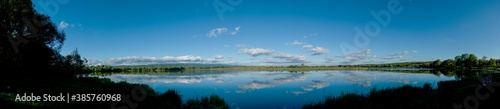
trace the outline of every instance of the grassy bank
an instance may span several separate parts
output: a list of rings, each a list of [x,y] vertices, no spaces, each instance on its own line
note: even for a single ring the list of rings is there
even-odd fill
[[[438,82],[438,89],[432,89],[429,84],[427,84],[421,87],[407,85],[397,88],[391,88],[378,90],[374,89],[367,95],[352,93],[343,94],[339,96],[330,97],[326,97],[323,102],[314,103],[310,103],[303,106],[304,109],[452,109],[456,106],[468,107],[466,106],[475,107],[481,109],[495,107],[497,107],[497,103],[500,102],[500,92],[498,92],[500,85],[496,80],[500,80],[500,74],[493,74],[492,77],[494,82],[487,85],[491,89],[489,89],[481,83],[479,77],[470,77],[460,80]]]
[[[125,82],[115,83],[108,79],[90,78],[87,77],[83,78],[19,78],[8,80],[2,79],[0,83],[0,109],[145,109],[170,108],[174,109],[196,107],[199,109],[208,107],[226,109],[230,107],[225,103],[224,99],[214,95],[207,97],[195,98],[189,99],[187,103],[184,103],[177,91],[173,90],[169,90],[164,92],[155,92],[153,89],[146,85],[138,84],[130,84]],[[32,93],[36,96],[40,96],[44,94],[58,95],[62,92],[65,96],[66,93],[75,94],[121,94],[121,102],[103,101],[96,101],[92,102],[88,101],[82,101],[78,102],[76,101],[68,103],[66,102],[49,102],[45,101],[31,102],[27,102],[15,101],[16,95],[20,93],[21,97],[26,92],[28,96]]]

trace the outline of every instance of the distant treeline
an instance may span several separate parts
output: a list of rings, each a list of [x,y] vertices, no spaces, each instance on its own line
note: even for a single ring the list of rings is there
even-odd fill
[[[202,70],[225,71],[249,71],[247,70],[256,71],[303,71],[326,70],[393,70],[384,68],[423,68],[423,70],[440,70],[443,72],[448,72],[457,70],[462,71],[466,71],[477,70],[482,68],[486,68],[497,69],[497,64],[500,64],[500,60],[492,58],[488,59],[484,56],[482,59],[478,59],[474,54],[463,54],[455,57],[455,59],[447,59],[443,62],[439,59],[435,61],[409,62],[388,63],[382,64],[368,64],[346,65],[315,66],[310,66],[303,64],[298,65],[280,66],[236,66],[219,64],[215,65],[181,64],[167,64],[163,65],[159,64],[153,65],[120,66],[98,65],[100,66],[88,66],[87,69],[92,72],[111,73],[143,73],[166,72],[174,72],[197,71]],[[409,70],[407,69],[397,69],[400,70]]]
[[[457,56],[453,59],[447,59],[443,61],[442,61],[439,59],[438,59],[434,61],[430,64],[430,68],[445,69],[452,69],[465,70],[469,70],[481,68],[494,68],[499,67],[496,65],[500,64],[500,59],[495,59],[491,58],[489,59],[485,56],[482,57],[482,59],[478,59],[476,55],[472,54],[463,54]]]
[[[181,72],[186,70],[186,68],[184,67],[180,67],[162,66],[113,66],[103,65],[100,65],[96,66],[91,66],[86,68],[92,72],[111,73],[116,73],[121,72],[125,73],[144,72]]]

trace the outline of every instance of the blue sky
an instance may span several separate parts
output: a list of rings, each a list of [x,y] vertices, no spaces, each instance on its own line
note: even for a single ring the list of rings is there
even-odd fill
[[[486,0],[479,2],[472,0],[441,1],[429,0],[318,0],[314,1],[306,0],[149,0],[145,1],[129,0],[58,0],[40,1],[34,0],[35,7],[38,11],[49,15],[54,23],[66,33],[66,40],[61,51],[62,54],[67,54],[77,48],[80,54],[89,60],[90,64],[125,65],[173,63],[211,63],[249,65],[287,65],[304,63],[308,65],[325,65],[379,63],[411,61],[425,61],[452,58],[463,53],[474,53],[479,57],[500,58],[500,50],[495,46],[500,40],[500,13],[500,0]]]

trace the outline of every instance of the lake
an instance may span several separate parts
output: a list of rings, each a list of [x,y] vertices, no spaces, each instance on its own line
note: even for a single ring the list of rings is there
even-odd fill
[[[378,89],[402,86],[406,84],[420,87],[426,83],[430,83],[433,88],[437,88],[438,81],[455,80],[454,76],[437,75],[426,73],[404,73],[377,71],[320,71],[298,72],[289,72],[285,71],[281,72],[253,71],[241,71],[239,72],[207,72],[176,74],[113,74],[105,77],[110,79],[115,82],[125,81],[131,83],[136,83],[147,84],[158,92],[164,92],[169,89],[176,89],[184,100],[195,97],[208,96],[212,94],[216,94],[224,98],[232,109],[276,109],[301,108],[305,103],[318,102],[324,100],[325,96],[337,96],[343,93],[348,93],[352,92],[362,94],[367,94],[373,87]]]

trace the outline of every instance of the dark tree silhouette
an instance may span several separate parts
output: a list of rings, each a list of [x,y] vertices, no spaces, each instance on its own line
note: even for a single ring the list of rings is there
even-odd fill
[[[49,16],[40,13],[35,10],[31,0],[0,0],[0,65],[4,71],[13,71],[19,76],[26,76],[33,75],[31,76],[50,75],[59,75],[62,73],[74,73],[72,72],[63,72],[61,63],[65,60],[59,53],[65,39],[65,32],[57,29],[56,25],[51,21]],[[73,64],[80,65],[79,61],[74,61],[77,63],[70,64],[74,68]],[[78,58],[70,58],[70,60],[74,60]]]

